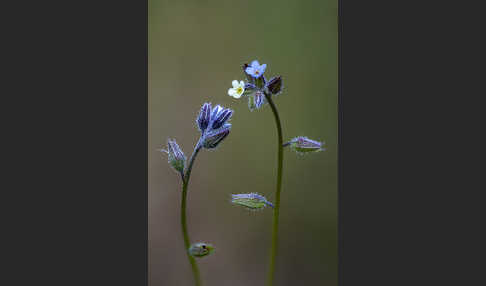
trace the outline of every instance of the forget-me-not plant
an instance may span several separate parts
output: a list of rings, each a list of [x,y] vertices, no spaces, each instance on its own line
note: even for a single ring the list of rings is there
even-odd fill
[[[170,165],[181,175],[182,183],[181,216],[181,225],[184,242],[185,250],[191,266],[196,286],[200,286],[201,282],[199,270],[194,257],[203,257],[212,253],[214,249],[213,245],[203,242],[198,242],[191,244],[188,233],[186,218],[186,211],[187,191],[190,177],[194,162],[197,155],[201,149],[215,149],[229,135],[232,126],[229,122],[234,112],[230,109],[224,108],[218,105],[211,107],[211,103],[204,103],[196,120],[197,126],[200,132],[200,136],[187,165],[184,153],[175,140],[169,138],[168,143],[167,150],[161,150],[168,154],[168,160]]]
[[[275,119],[277,130],[277,155],[278,159],[277,164],[277,177],[275,199],[275,204],[268,202],[266,198],[258,194],[253,193],[247,194],[236,194],[232,195],[232,203],[250,209],[261,209],[267,206],[271,206],[273,210],[272,242],[270,256],[270,263],[268,271],[267,285],[272,286],[274,281],[275,265],[278,246],[278,233],[280,202],[280,197],[282,182],[283,156],[283,148],[289,146],[293,150],[300,154],[323,151],[322,143],[303,136],[296,137],[288,142],[283,143],[283,138],[280,118],[275,104],[273,101],[273,97],[281,93],[283,89],[283,82],[281,76],[272,77],[268,82],[264,74],[267,68],[267,64],[260,64],[257,60],[253,60],[250,65],[244,63],[243,68],[246,79],[244,84],[244,88],[240,88],[244,81],[233,80],[233,89],[227,90],[228,94],[237,99],[243,96],[247,96],[249,109],[252,110],[259,109],[267,103],[270,105]],[[239,88],[237,93],[234,89]]]

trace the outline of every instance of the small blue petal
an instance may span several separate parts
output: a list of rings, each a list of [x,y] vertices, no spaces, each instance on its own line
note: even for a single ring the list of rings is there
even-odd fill
[[[254,68],[249,66],[249,67],[246,68],[245,71],[247,74],[252,75],[255,73],[255,69]]]
[[[265,71],[267,66],[268,65],[264,64],[260,66],[260,72],[263,74]]]
[[[260,66],[260,65],[258,61],[256,60],[254,60],[250,65],[252,66],[250,67],[257,68]]]

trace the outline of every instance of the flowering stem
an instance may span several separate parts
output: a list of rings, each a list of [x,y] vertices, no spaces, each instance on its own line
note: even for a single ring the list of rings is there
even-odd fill
[[[184,244],[186,253],[190,262],[196,286],[200,286],[201,284],[200,276],[197,264],[194,257],[188,251],[190,247],[190,241],[187,229],[186,214],[186,208],[187,190],[190,176],[192,169],[193,164],[197,155],[201,148],[200,142],[198,142],[190,159],[189,164],[186,170],[186,172],[182,179],[183,183],[182,193],[181,210],[181,223],[182,231],[184,239]]]
[[[277,183],[275,201],[273,220],[272,240],[271,249],[270,260],[270,264],[267,281],[267,286],[271,286],[273,285],[275,269],[275,265],[278,246],[278,223],[280,203],[280,196],[282,181],[283,152],[283,140],[281,124],[278,112],[270,94],[265,94],[267,100],[271,108],[274,115],[277,128],[278,136],[278,155],[277,178]]]

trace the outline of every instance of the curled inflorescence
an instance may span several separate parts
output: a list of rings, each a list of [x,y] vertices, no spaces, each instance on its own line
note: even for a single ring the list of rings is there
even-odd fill
[[[238,99],[242,96],[248,96],[248,105],[251,110],[258,109],[267,103],[266,96],[270,96],[279,94],[282,91],[283,85],[281,76],[274,77],[267,81],[264,75],[267,65],[265,64],[260,64],[256,59],[249,64],[244,64],[243,67],[247,82],[234,80],[232,82],[233,88],[228,89],[228,95]]]
[[[233,114],[233,110],[221,107],[220,105],[216,105],[216,106],[212,108],[210,103],[205,103],[201,108],[199,115],[196,121],[198,126],[198,128],[201,133],[201,138],[200,140],[201,146],[207,149],[213,149],[217,147],[221,141],[225,139],[230,132],[231,126],[228,122]]]

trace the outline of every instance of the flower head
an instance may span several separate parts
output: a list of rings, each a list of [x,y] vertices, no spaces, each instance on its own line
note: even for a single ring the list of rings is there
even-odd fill
[[[322,147],[323,143],[308,138],[303,136],[298,136],[300,137],[296,137],[289,142],[290,148],[296,152],[300,154],[308,153],[313,152],[325,151],[325,148]]]
[[[254,60],[250,65],[245,68],[245,72],[255,78],[258,78],[262,76],[265,71],[267,65],[265,64],[260,65],[258,61],[256,60]]]
[[[242,81],[238,82],[237,80],[233,80],[232,83],[233,88],[228,89],[228,95],[233,97],[236,98],[240,98],[243,94],[245,90],[245,83]]]
[[[189,254],[194,257],[203,257],[208,255],[214,252],[214,247],[210,244],[202,242],[200,242],[192,244],[188,250]]]
[[[267,97],[269,96],[276,95],[282,91],[282,79],[280,76],[274,77],[268,81],[263,74],[265,72],[267,65],[265,64],[260,65],[259,61],[255,60],[249,65],[245,63],[242,67],[247,80],[246,82],[233,80],[233,87],[228,90],[228,95],[238,98],[244,96],[248,96],[248,105],[250,110],[259,109],[268,101]]]
[[[233,114],[233,110],[221,107],[220,105],[217,105],[212,108],[210,103],[205,103],[202,107],[198,117],[196,121],[201,132],[201,137],[200,142],[202,147],[209,149],[216,148],[219,144],[229,133],[232,125],[228,122]]]
[[[250,193],[246,194],[232,194],[232,197],[231,202],[234,204],[242,206],[252,210],[256,210],[265,208],[267,206],[274,207],[273,204],[268,201],[267,201],[265,197],[256,193]]]
[[[175,140],[171,139],[168,139],[168,141],[167,150],[160,150],[168,154],[168,163],[178,172],[183,173],[185,167],[186,159],[186,158],[183,152],[178,145]]]

